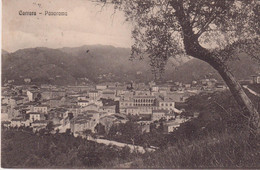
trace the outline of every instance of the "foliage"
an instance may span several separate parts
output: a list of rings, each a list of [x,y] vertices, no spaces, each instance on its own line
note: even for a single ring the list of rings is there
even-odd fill
[[[42,93],[38,93],[35,99],[36,102],[40,101],[42,97],[41,94]]]
[[[216,50],[213,54],[215,58],[218,58],[224,61],[231,60],[234,53],[238,50],[246,52],[259,61],[257,54],[259,51],[259,19],[259,2],[256,0],[249,1],[235,0],[214,0],[206,1],[202,0],[198,1],[188,0],[164,0],[160,1],[154,0],[147,0],[129,1],[115,0],[115,9],[119,8],[125,12],[128,21],[132,22],[134,26],[132,34],[135,43],[132,47],[132,53],[133,57],[138,57],[143,58],[144,54],[148,54],[154,72],[157,73],[164,70],[167,60],[171,57],[179,58],[186,54],[199,58],[197,54],[189,52],[187,43],[193,44],[197,43],[204,47],[210,48],[212,44]],[[189,41],[185,42],[186,36]]]
[[[129,121],[125,123],[123,123],[115,124],[111,127],[107,136],[110,140],[111,139],[123,142],[132,144],[134,143],[137,136],[141,135],[140,130],[139,124]]]
[[[48,122],[48,123],[46,127],[47,132],[49,133],[54,130],[54,125],[52,121]]]
[[[100,123],[98,123],[95,127],[95,132],[99,135],[104,135],[106,133],[105,128],[105,126]]]
[[[81,168],[106,167],[108,162],[113,160],[117,160],[121,163],[123,163],[127,157],[131,157],[129,150],[126,148],[121,149],[114,147],[95,143],[78,137],[76,139],[74,136],[66,134],[54,134],[56,135],[49,134],[37,135],[31,132],[27,131],[23,131],[16,129],[2,129],[2,152],[1,159],[2,167],[7,168]],[[116,165],[110,164],[111,167]]]

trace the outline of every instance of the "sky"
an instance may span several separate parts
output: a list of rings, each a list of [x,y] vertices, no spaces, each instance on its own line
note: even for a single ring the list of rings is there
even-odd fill
[[[97,44],[108,45],[112,45],[118,47],[123,47],[130,48],[133,41],[131,39],[131,24],[126,22],[125,21],[124,15],[121,11],[117,11],[113,16],[114,11],[113,6],[107,5],[102,9],[102,4],[89,0],[19,0],[2,0],[2,49],[3,49],[9,52],[13,52],[19,49],[37,47],[61,48],[62,47],[75,47],[85,45]],[[60,12],[67,12],[67,16],[45,16],[45,11]],[[37,16],[24,15],[19,15],[19,11],[35,11]],[[41,12],[44,14],[37,14]]]

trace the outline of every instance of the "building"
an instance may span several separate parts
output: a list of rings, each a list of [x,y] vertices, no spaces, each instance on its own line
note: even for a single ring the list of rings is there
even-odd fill
[[[134,96],[133,99],[133,105],[136,106],[155,106],[155,96]]]
[[[55,108],[50,110],[48,114],[48,115],[50,119],[57,118],[62,118],[62,119],[67,117],[69,115],[69,111],[65,108],[61,107],[63,108]]]
[[[89,110],[85,112],[83,112],[83,115],[91,116],[92,120],[97,121],[95,122],[99,123],[100,116],[100,112],[98,111],[93,110]]]
[[[104,106],[100,107],[100,109],[99,110],[103,112],[109,113],[113,113],[113,115],[116,111],[115,110],[116,106],[114,105],[112,106]]]
[[[100,84],[96,85],[96,87],[97,90],[102,90],[107,89],[107,85],[105,84]]]
[[[164,122],[163,125],[163,131],[164,133],[168,133],[172,132],[180,126],[180,123],[179,123],[174,120],[172,121]]]
[[[24,102],[27,100],[21,97],[14,97],[10,99],[10,104],[14,106],[20,105],[24,103]]]
[[[82,94],[82,95],[78,96],[70,96],[75,98],[76,97],[77,97],[78,102],[80,100],[88,100],[88,97]]]
[[[85,111],[92,110],[99,111],[99,108],[101,108],[97,105],[93,103],[92,103],[88,105],[83,107],[81,110],[84,112]]]
[[[8,121],[9,120],[9,116],[8,113],[5,113],[1,112],[1,121]]]
[[[79,100],[77,103],[79,106],[84,107],[88,105],[89,105],[89,101],[87,100]]]
[[[42,90],[41,95],[42,99],[44,99],[48,100],[54,97],[52,97],[52,92],[47,89],[43,89],[45,90]]]
[[[55,98],[48,100],[47,104],[48,102],[48,104],[51,108],[58,107],[59,107],[66,104],[66,98],[64,97],[57,97],[59,98]]]
[[[10,126],[13,127],[30,126],[29,125],[29,121],[28,121],[21,117],[17,118],[15,118],[11,120],[11,122]]]
[[[99,92],[96,90],[90,90],[88,94],[90,99],[93,100],[98,100],[100,97]]]
[[[124,98],[120,99],[119,104],[119,109],[120,113],[125,114],[134,115],[138,115],[142,114],[146,115],[148,114],[152,114],[152,110],[158,107],[156,105],[156,100],[155,96],[132,96],[134,97],[127,99],[129,100],[124,100]]]
[[[109,131],[113,124],[116,124],[114,123],[118,120],[117,119],[114,115],[108,115],[110,116],[101,117],[99,121],[100,121],[101,124],[105,126],[105,131],[108,132],[109,132]]]
[[[32,123],[33,122],[37,120],[41,120],[41,114],[37,112],[30,112],[29,115],[29,119]]]
[[[260,84],[260,75],[255,75],[251,76],[253,80],[253,84]]]
[[[9,83],[13,83],[15,81],[13,79],[11,80],[6,81]]]
[[[165,117],[168,112],[167,110],[153,110],[152,113],[152,118],[151,116],[152,120],[152,121],[161,120],[159,119],[165,118]]]
[[[40,98],[38,97],[41,96],[41,95],[42,94],[37,91],[29,90],[25,93],[27,93],[27,98],[28,96],[29,101],[35,101],[36,98]]]
[[[37,131],[39,131],[41,129],[47,128],[46,127],[48,123],[48,121],[46,120],[37,120],[31,123],[31,127],[32,127],[34,132]]]
[[[39,106],[34,106],[33,108],[33,112],[45,113],[46,115],[48,112],[48,106],[46,105],[37,105]]]
[[[121,112],[120,113],[124,112],[125,114],[130,115],[139,115],[140,114],[138,108],[134,106],[130,106],[126,108],[124,108],[126,109]]]
[[[217,82],[217,80],[215,79],[202,79],[201,82],[202,85],[210,88],[215,87],[215,85]]]
[[[66,91],[63,89],[57,89],[59,90],[56,89],[54,90],[52,90],[51,93],[51,98],[55,98],[64,97],[66,96]]]
[[[154,92],[158,92],[159,90],[159,86],[154,85],[154,86],[151,87],[151,90]]]
[[[175,102],[176,104],[176,102],[181,103],[185,102],[186,99],[190,97],[191,94],[187,92],[168,92],[166,98],[167,98]]]
[[[24,81],[26,83],[30,83],[31,81],[31,79],[29,78],[25,78]]]
[[[76,136],[84,134],[84,131],[89,130],[91,130],[93,132],[95,131],[95,127],[98,122],[95,119],[93,120],[91,115],[80,115],[80,116],[73,118],[70,122],[71,129],[72,133]]]
[[[164,110],[174,110],[175,108],[175,102],[172,100],[168,98],[169,99],[165,98],[163,99],[165,100],[160,100],[158,101],[159,109]]]
[[[113,91],[103,91],[102,94],[102,98],[107,99],[115,99],[115,92]]]

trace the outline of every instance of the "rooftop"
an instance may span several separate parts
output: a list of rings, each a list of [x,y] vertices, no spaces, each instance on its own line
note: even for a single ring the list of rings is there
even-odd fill
[[[168,113],[170,111],[166,110],[159,109],[157,110],[153,110],[152,113]]]
[[[40,113],[38,112],[30,112],[27,114],[39,114],[40,116]]]
[[[87,100],[80,100],[77,102],[90,102]]]
[[[134,98],[150,98],[155,99],[155,96],[134,96]]]

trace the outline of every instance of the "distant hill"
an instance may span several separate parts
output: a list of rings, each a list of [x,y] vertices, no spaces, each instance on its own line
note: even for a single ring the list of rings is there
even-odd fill
[[[179,81],[187,83],[189,83],[193,80],[198,80],[203,78],[208,77],[214,78],[218,80],[222,80],[222,79],[216,70],[213,69],[209,64],[198,59],[193,58],[182,65],[178,67],[172,72],[171,72],[169,76],[172,76],[175,81]],[[251,77],[250,76],[252,75],[260,72],[260,64],[253,60],[248,56],[244,54],[239,54],[238,59],[233,61],[229,61],[228,64],[229,65],[232,72],[237,79],[241,80],[246,79],[250,79]]]
[[[80,79],[89,79],[90,82],[111,81],[118,81],[143,80],[152,78],[152,75],[150,71],[149,62],[137,60],[133,62],[129,60],[130,53],[130,49],[122,48],[117,48],[110,46],[101,46],[99,45],[95,46],[85,46],[74,48],[51,49],[49,48],[31,48],[19,50],[13,53],[2,53],[2,76],[3,80],[14,79],[22,84],[23,79],[29,77],[35,82],[41,83],[66,84],[75,84]]]
[[[70,84],[72,85],[84,81],[95,82],[110,81],[127,82],[133,80],[143,82],[151,81],[153,77],[148,59],[129,61],[131,50],[127,48],[117,48],[112,46],[96,45],[85,45],[85,46],[70,48],[71,47],[66,47],[58,49],[53,49],[42,47],[23,49],[17,51],[13,53],[2,52],[2,82],[11,79],[15,79],[18,84],[23,82],[23,78],[31,78],[34,83],[48,83],[61,85]],[[196,59],[190,59],[185,58],[178,60],[171,58],[167,64],[164,76],[165,80],[181,81],[189,84],[191,81],[203,78],[207,75],[219,79],[221,79],[217,72],[206,63]],[[231,64],[235,74],[239,79],[243,79],[255,73],[260,72],[258,64],[245,55],[241,55],[240,61],[236,61]]]
[[[4,55],[8,54],[8,52],[2,49],[1,53],[2,51],[2,55]]]

